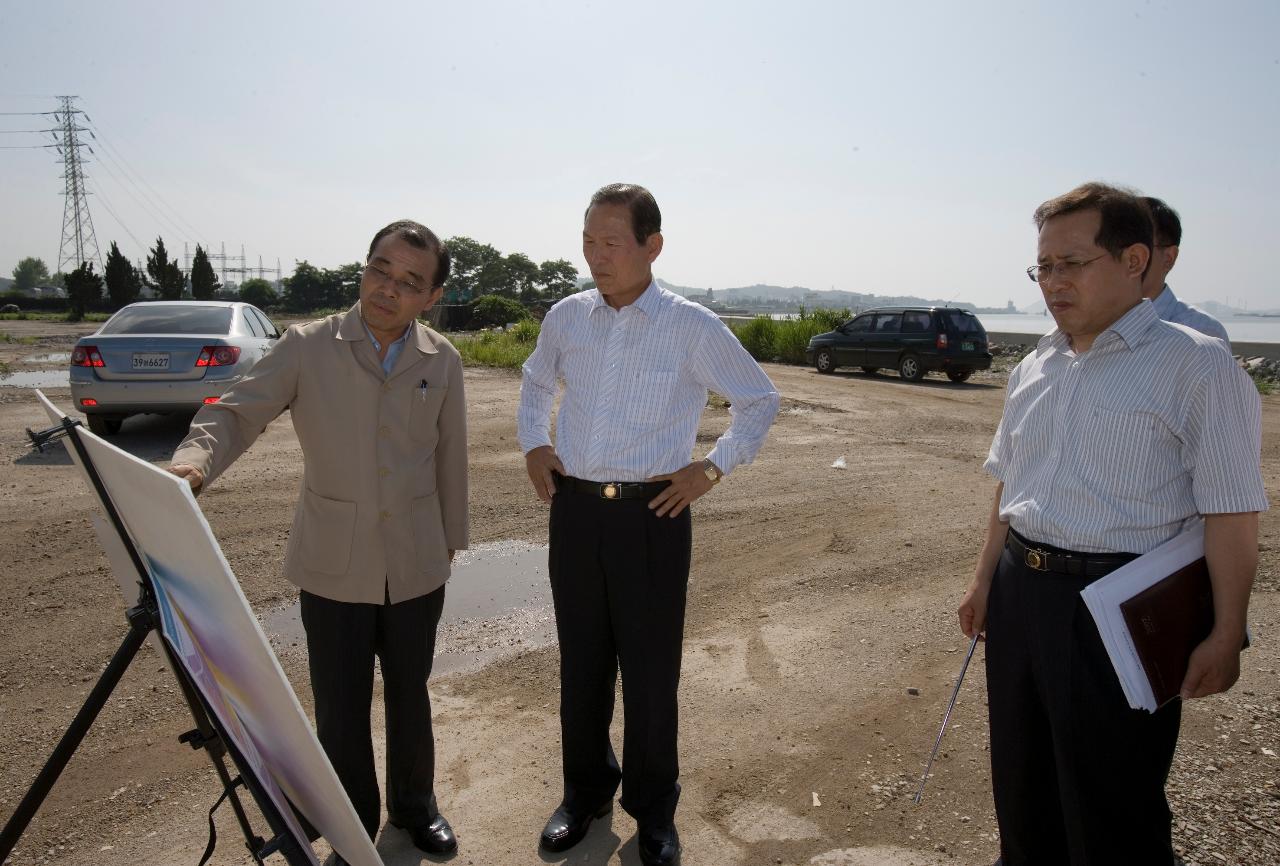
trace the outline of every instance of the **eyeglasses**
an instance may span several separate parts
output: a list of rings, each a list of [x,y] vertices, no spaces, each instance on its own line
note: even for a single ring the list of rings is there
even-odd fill
[[[365,275],[386,283],[390,283],[398,293],[403,294],[421,295],[427,293],[430,289],[411,281],[395,279],[386,271],[376,265],[369,263],[364,268]]]
[[[1048,284],[1055,275],[1070,280],[1077,278],[1086,266],[1104,257],[1108,253],[1104,253],[1085,261],[1078,261],[1066,260],[1057,262],[1051,265],[1034,265],[1025,270],[1029,279],[1043,286]]]

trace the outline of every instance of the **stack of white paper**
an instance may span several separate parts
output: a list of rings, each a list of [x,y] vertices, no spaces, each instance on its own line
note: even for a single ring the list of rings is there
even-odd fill
[[[1093,617],[1128,702],[1132,708],[1154,712],[1157,708],[1154,692],[1142,664],[1120,608],[1121,604],[1178,570],[1204,556],[1203,522],[1197,522],[1194,526],[1146,554],[1128,563],[1086,587],[1081,594]]]

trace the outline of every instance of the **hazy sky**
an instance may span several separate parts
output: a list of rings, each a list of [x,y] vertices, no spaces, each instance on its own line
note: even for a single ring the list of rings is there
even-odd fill
[[[0,0],[0,111],[49,111],[57,94],[77,94],[102,144],[88,165],[94,226],[104,255],[112,239],[132,258],[161,234],[172,251],[200,241],[292,270],[295,259],[327,267],[362,259],[371,233],[395,217],[419,218],[443,236],[466,235],[539,260],[565,257],[585,272],[580,251],[581,211],[594,188],[619,179],[648,185],[663,210],[666,245],[655,271],[672,283],[720,288],[760,282],[1025,305],[1039,296],[1022,272],[1036,257],[1031,211],[1042,201],[1090,178],[1124,183],[1167,199],[1184,218],[1182,257],[1170,281],[1183,297],[1280,308],[1280,281],[1272,264],[1280,167],[1280,2],[939,3],[581,2],[340,3]],[[0,274],[30,254],[56,266],[63,212],[61,171],[52,150],[0,150]],[[0,115],[0,130],[39,129],[47,119]],[[0,134],[0,145],[38,143],[40,135]]]

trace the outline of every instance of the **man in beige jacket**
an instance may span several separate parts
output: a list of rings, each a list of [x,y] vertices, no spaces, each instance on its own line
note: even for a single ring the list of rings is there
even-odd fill
[[[387,749],[387,808],[390,824],[407,829],[418,848],[441,855],[456,849],[455,835],[437,807],[433,791],[434,749],[427,683],[452,555],[468,545],[467,445],[462,368],[458,353],[446,340],[416,320],[440,299],[450,264],[448,249],[426,226],[399,220],[375,234],[361,282],[359,302],[345,313],[290,328],[266,356],[219,401],[200,410],[169,469],[200,490],[223,472],[284,409],[288,408],[304,455],[303,483],[285,557],[285,576],[300,588],[302,618],[306,634],[318,736],[371,838],[378,832],[381,814],[370,727],[374,656],[380,659],[385,692]]]

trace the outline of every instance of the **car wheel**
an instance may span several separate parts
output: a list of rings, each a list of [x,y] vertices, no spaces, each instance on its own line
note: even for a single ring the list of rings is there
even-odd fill
[[[107,416],[98,414],[92,414],[87,416],[88,424],[90,431],[99,436],[111,436],[116,434],[120,431],[123,419],[118,417]]]
[[[972,370],[961,370],[959,371],[948,371],[946,375],[953,383],[961,383],[967,381],[972,375]]]
[[[877,373],[879,369],[878,367],[870,366],[863,366],[861,368],[864,373],[869,375],[873,375]]]
[[[907,353],[901,357],[898,370],[902,379],[913,382],[919,381],[924,375],[924,370],[920,363],[918,357],[913,354]]]
[[[829,374],[833,373],[836,367],[836,359],[833,350],[825,348],[817,351],[815,355],[815,367],[818,373]]]

